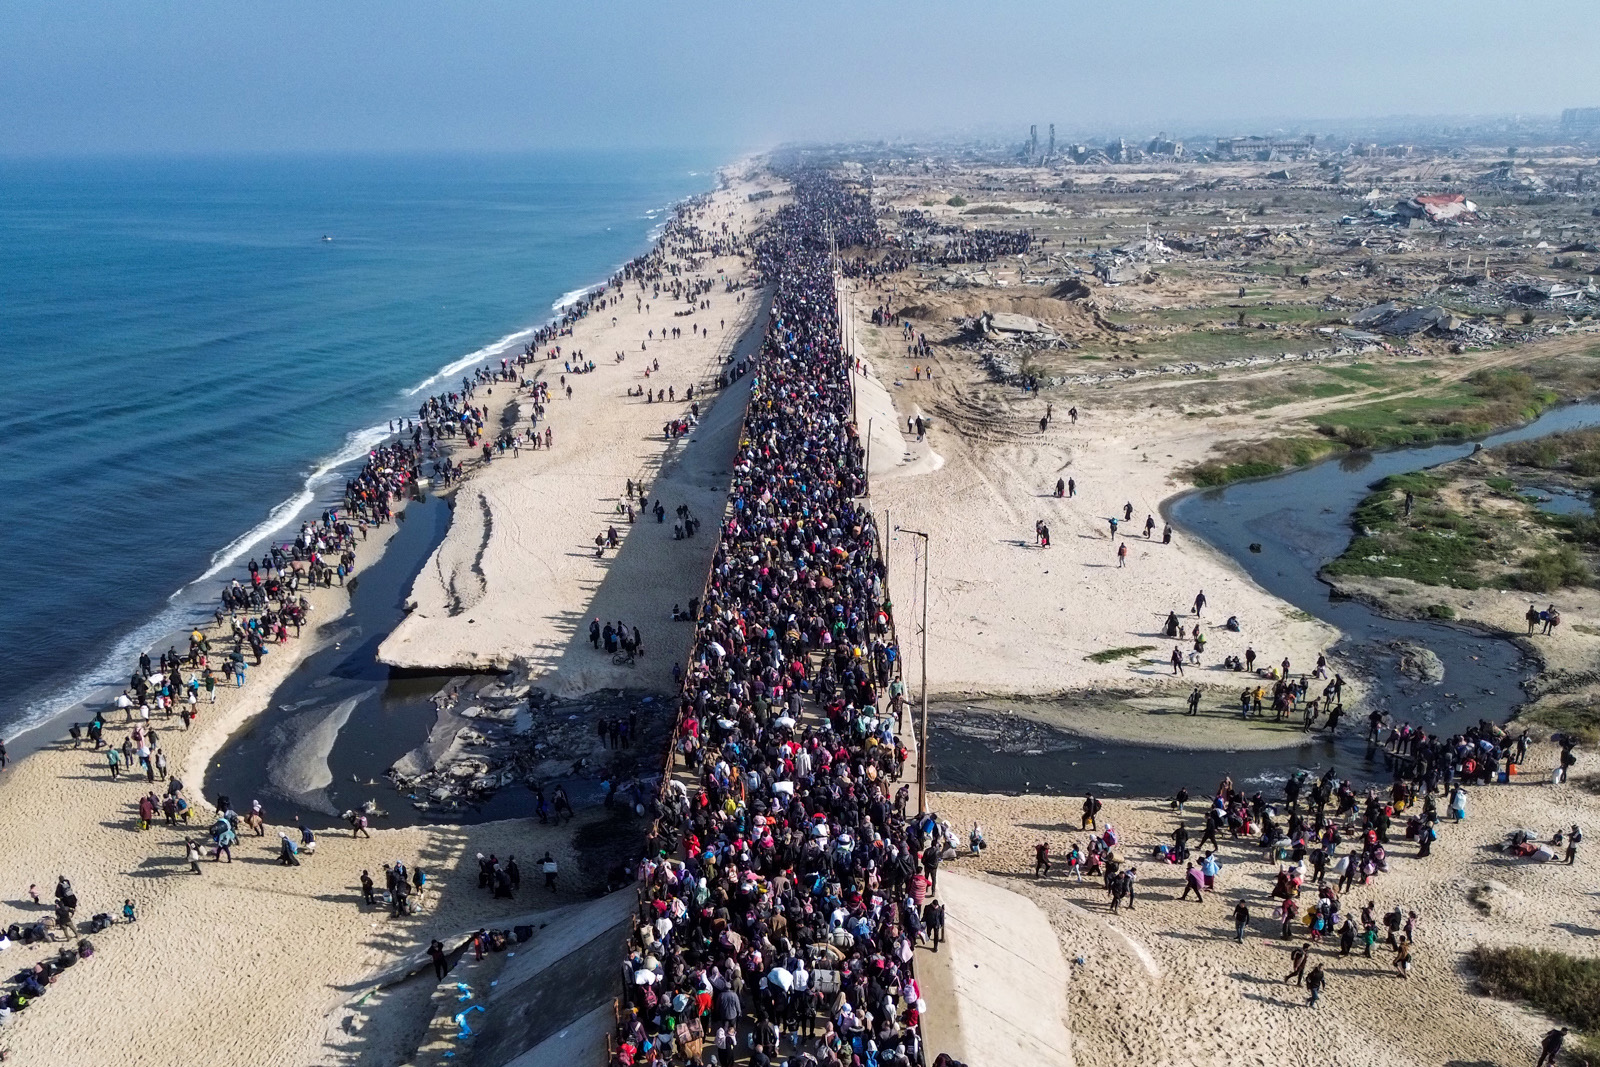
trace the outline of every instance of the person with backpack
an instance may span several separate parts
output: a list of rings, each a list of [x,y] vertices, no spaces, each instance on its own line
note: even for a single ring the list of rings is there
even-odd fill
[[[1080,829],[1097,830],[1097,816],[1103,806],[1102,802],[1091,793],[1086,793],[1082,808],[1082,817]]]
[[[1316,1006],[1320,999],[1321,994],[1326,982],[1325,974],[1322,964],[1318,962],[1305,977],[1305,986],[1309,992],[1308,1006]]]

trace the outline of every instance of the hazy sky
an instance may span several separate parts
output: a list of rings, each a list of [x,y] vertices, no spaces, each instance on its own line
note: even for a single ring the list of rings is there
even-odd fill
[[[1252,120],[1555,112],[1566,106],[1600,106],[1600,20],[1586,4],[1537,0],[1366,0],[1014,2],[874,3],[869,0],[700,0],[522,0],[5,0],[0,5],[0,154],[156,151],[516,149],[632,143],[758,148],[783,140],[1021,128],[1031,121],[1071,130],[1244,129]]]

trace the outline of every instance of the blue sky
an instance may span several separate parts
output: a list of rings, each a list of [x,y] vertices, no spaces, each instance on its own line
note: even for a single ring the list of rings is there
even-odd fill
[[[1006,130],[1054,121],[1062,131],[1243,130],[1254,122],[1409,115],[1550,114],[1568,106],[1600,106],[1600,18],[1584,3],[1325,0],[1321,2],[1003,2],[925,3],[594,0],[584,3],[423,0],[6,0],[0,7],[0,153],[497,150],[673,143],[753,149],[785,140]]]

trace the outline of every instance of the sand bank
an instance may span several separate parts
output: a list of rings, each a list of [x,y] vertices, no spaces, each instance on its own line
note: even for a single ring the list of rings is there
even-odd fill
[[[1090,398],[1079,398],[1077,424],[1066,415],[1074,400],[1059,397],[1048,429],[1039,429],[1047,402],[992,383],[977,362],[952,358],[909,359],[888,355],[901,345],[896,330],[876,328],[860,318],[870,384],[858,391],[858,421],[873,423],[872,506],[896,525],[930,532],[929,691],[944,696],[991,694],[1052,694],[1093,686],[1171,698],[1197,683],[1237,690],[1239,675],[1205,669],[1174,677],[1168,657],[1176,643],[1161,634],[1169,610],[1193,626],[1192,604],[1204,590],[1208,667],[1253,645],[1264,665],[1289,657],[1297,672],[1337,641],[1337,631],[1265,592],[1220,552],[1179,532],[1163,545],[1162,503],[1185,489],[1175,472],[1208,454],[1216,431],[1176,422],[1168,415],[1097,411]],[[922,576],[917,539],[902,536],[890,542],[891,590],[899,619],[921,617]],[[922,442],[906,427],[920,413],[933,424]],[[1036,544],[1033,524],[1042,519],[1050,528],[1050,547]],[[917,642],[905,641],[909,677],[917,677]],[[1072,478],[1076,497],[1055,498],[1056,481]],[[935,369],[933,381],[913,378],[913,364]],[[1237,615],[1243,631],[1232,634],[1221,623]],[[1147,515],[1157,521],[1151,538],[1142,536]],[[1138,651],[1096,661],[1096,654],[1133,649]],[[1118,567],[1117,546],[1128,546],[1126,565]],[[1125,504],[1133,504],[1133,521],[1123,521]],[[1107,519],[1121,521],[1114,541]]]
[[[946,869],[939,876],[936,896],[946,905],[947,942],[936,952],[926,946],[916,954],[916,969],[931,1014],[924,1016],[924,1033],[929,1049],[948,1053],[971,1067],[1003,1067],[1023,1063],[1060,1067],[1073,1067],[1072,1035],[1068,1032],[1066,994],[1071,979],[1058,933],[1052,928],[1044,911],[1030,899],[999,884]]]
[[[671,607],[698,595],[713,550],[747,391],[747,380],[719,390],[715,382],[729,358],[751,356],[759,347],[766,300],[757,289],[723,292],[725,280],[740,284],[748,278],[741,256],[702,258],[692,276],[713,279],[708,308],[680,316],[684,303],[625,286],[623,303],[581,320],[561,343],[564,355],[579,350],[599,366],[590,374],[565,375],[573,395],[565,396],[560,359],[528,367],[551,383],[554,447],[496,461],[459,492],[450,533],[419,576],[410,596],[416,608],[379,649],[382,661],[407,668],[490,669],[525,666],[537,682],[564,696],[610,687],[668,688],[673,663],[687,653],[690,627],[670,620]],[[588,624],[593,619],[639,627],[647,654],[634,666],[619,666],[589,646]],[[726,222],[735,233],[748,233],[766,207],[748,202],[743,184],[717,194],[695,219],[704,230]],[[634,526],[616,511],[630,479],[667,508],[664,524],[640,512]],[[662,425],[690,414],[686,390],[693,386],[703,421],[687,438],[667,439]],[[673,540],[674,511],[683,503],[706,524],[696,538]],[[593,538],[613,525],[623,535],[622,548],[596,556]],[[652,404],[628,391],[670,387],[677,398]],[[680,328],[683,336],[663,341],[662,330]],[[683,258],[668,260],[688,271]]]

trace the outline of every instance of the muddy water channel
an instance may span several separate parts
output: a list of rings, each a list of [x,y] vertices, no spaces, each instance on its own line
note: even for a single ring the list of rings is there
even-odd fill
[[[1375,706],[1431,732],[1455,732],[1483,718],[1504,721],[1520,701],[1532,668],[1513,643],[1457,624],[1393,619],[1362,603],[1333,597],[1317,572],[1349,544],[1351,512],[1381,478],[1431,467],[1471,454],[1473,441],[1349,455],[1277,476],[1182,495],[1163,509],[1180,536],[1199,537],[1229,556],[1259,584],[1288,603],[1339,628],[1344,638],[1333,650],[1367,702],[1366,709],[1348,709],[1337,740],[1318,734],[1289,747],[1244,751],[1180,751],[1152,745],[1117,744],[1077,735],[1009,714],[1004,699],[934,706],[931,717],[931,784],[940,789],[985,792],[1076,793],[1091,789],[1116,795],[1167,796],[1182,786],[1207,791],[1225,774],[1259,785],[1280,781],[1296,768],[1315,770],[1334,764],[1346,776],[1383,778],[1385,768],[1366,759],[1364,711]],[[1485,448],[1600,424],[1600,403],[1582,403],[1555,409],[1530,424],[1484,439]],[[1400,659],[1421,647],[1437,656],[1443,679],[1428,682],[1400,669]]]

